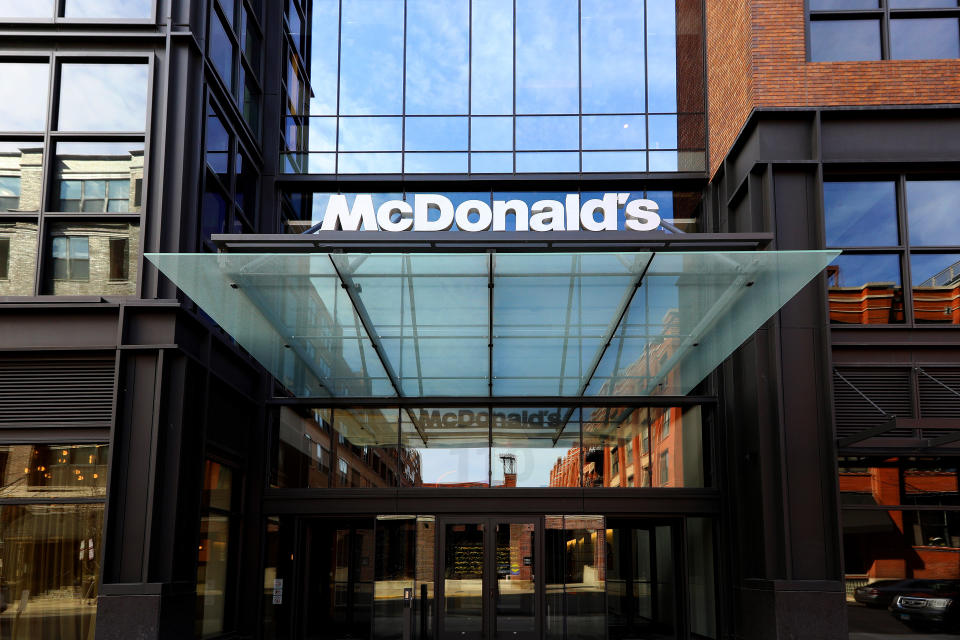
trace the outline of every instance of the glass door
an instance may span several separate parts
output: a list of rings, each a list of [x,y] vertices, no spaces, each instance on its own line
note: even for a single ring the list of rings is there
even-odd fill
[[[536,518],[488,518],[471,520],[451,518],[441,521],[439,619],[439,640],[532,640],[539,637],[541,589],[538,580],[539,537],[540,523]]]

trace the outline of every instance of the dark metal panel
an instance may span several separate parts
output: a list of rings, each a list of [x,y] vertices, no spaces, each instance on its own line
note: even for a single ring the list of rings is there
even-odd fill
[[[955,114],[928,111],[922,114],[868,114],[861,112],[851,115],[822,113],[822,151],[824,161],[892,162],[896,163],[947,160],[956,160],[960,154],[960,118]]]
[[[53,357],[0,357],[0,429],[33,427],[88,428],[109,428],[112,422],[114,371],[114,358],[111,354],[96,358],[63,356]]]

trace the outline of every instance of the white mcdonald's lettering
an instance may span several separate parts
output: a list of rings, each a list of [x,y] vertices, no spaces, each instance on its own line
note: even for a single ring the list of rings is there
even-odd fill
[[[600,198],[587,200],[581,206],[579,194],[568,194],[564,201],[547,199],[534,202],[532,206],[521,200],[493,200],[493,206],[481,200],[467,200],[455,207],[449,198],[438,194],[415,194],[413,205],[404,200],[391,200],[374,207],[372,194],[358,194],[350,207],[344,194],[331,195],[326,208],[321,231],[383,231],[396,232],[409,231],[424,232],[449,230],[454,226],[465,232],[507,231],[507,216],[513,216],[515,231],[617,231],[617,211],[625,204],[625,226],[632,231],[653,231],[661,225],[658,203],[648,199],[629,199],[630,193],[606,193]]]

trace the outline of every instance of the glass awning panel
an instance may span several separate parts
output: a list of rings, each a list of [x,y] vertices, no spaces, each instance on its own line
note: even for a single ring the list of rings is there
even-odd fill
[[[147,258],[297,397],[391,397],[638,396],[687,394],[835,257],[838,251],[756,252],[394,253],[147,254]]]

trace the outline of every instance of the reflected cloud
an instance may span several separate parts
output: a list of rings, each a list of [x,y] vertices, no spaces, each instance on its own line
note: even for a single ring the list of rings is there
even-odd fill
[[[152,0],[67,0],[65,10],[65,16],[69,18],[120,18],[143,19],[150,18],[152,10]]]
[[[54,14],[54,0],[0,0],[0,16],[16,18],[53,18]]]
[[[470,41],[468,32],[469,0],[408,0],[406,59],[406,114],[466,114],[468,110],[468,49]]]
[[[42,131],[46,128],[48,72],[49,63],[17,63],[0,63],[0,85],[8,88],[0,105],[0,131]]]
[[[116,64],[71,63],[62,65],[58,125],[60,131],[144,131],[146,124],[146,107],[148,68],[146,64]]]

